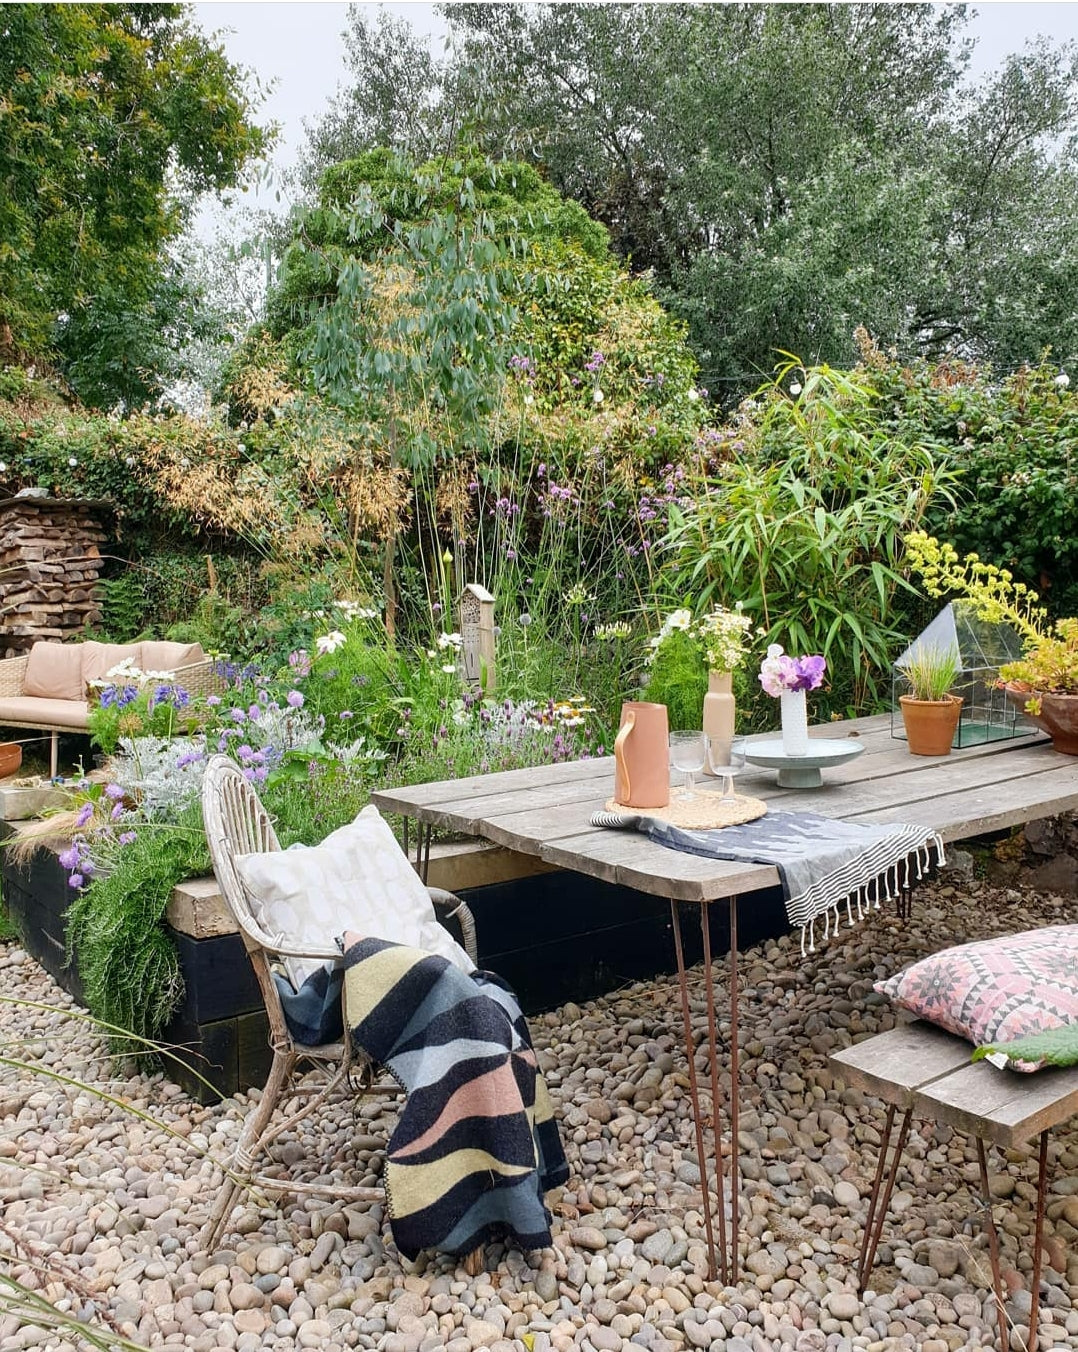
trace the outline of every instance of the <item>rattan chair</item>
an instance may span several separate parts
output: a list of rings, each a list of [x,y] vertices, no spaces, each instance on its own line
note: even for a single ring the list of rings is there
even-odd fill
[[[330,1196],[342,1202],[383,1200],[381,1188],[313,1184],[255,1175],[253,1166],[278,1136],[318,1109],[339,1087],[354,1095],[372,1088],[375,1069],[362,1052],[353,1050],[347,1032],[342,1042],[317,1047],[298,1044],[289,1033],[271,966],[278,957],[339,959],[339,951],[284,946],[260,928],[252,911],[252,899],[235,866],[236,855],[277,850],[280,846],[267,812],[235,761],[219,754],[209,760],[202,786],[203,820],[216,878],[223,898],[237,924],[255,972],[267,1013],[273,1058],[262,1096],[246,1118],[230,1165],[201,1236],[202,1247],[210,1252],[223,1232],[239,1193],[253,1186],[283,1193]],[[462,944],[474,964],[476,960],[475,926],[466,904],[449,892],[429,889],[439,920],[457,919]],[[283,1097],[313,1093],[314,1097],[282,1121],[270,1127],[274,1112]],[[322,1072],[322,1087],[298,1084],[311,1069]],[[394,1083],[378,1087],[388,1092],[401,1092]],[[469,1255],[469,1265],[475,1268],[475,1255]],[[345,1010],[344,1027],[349,1027]]]

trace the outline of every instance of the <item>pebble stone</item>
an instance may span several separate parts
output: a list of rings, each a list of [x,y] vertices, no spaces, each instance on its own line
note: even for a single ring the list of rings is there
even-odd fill
[[[163,1077],[107,1061],[93,1026],[67,1017],[73,1004],[15,942],[0,943],[0,990],[21,1004],[0,1004],[0,1037],[43,1070],[88,1081],[135,1108],[131,1114],[92,1093],[12,1067],[0,1068],[0,1264],[62,1312],[102,1324],[145,1347],[246,1352],[369,1349],[373,1352],[684,1352],[958,1352],[993,1347],[996,1329],[987,1244],[969,1189],[978,1181],[975,1146],[958,1132],[919,1122],[911,1135],[868,1289],[859,1298],[854,1274],[883,1121],[881,1104],[843,1085],[828,1068],[828,1052],[894,1025],[894,1014],[872,985],[924,954],[953,943],[1067,920],[1074,904],[1060,895],[946,875],[919,890],[908,924],[885,908],[802,957],[797,935],[769,939],[742,953],[740,1123],[742,1276],[735,1288],[708,1277],[701,1186],[676,980],[661,977],[530,1020],[572,1170],[569,1184],[551,1196],[554,1246],[524,1255],[496,1242],[487,1245],[484,1272],[469,1278],[453,1258],[432,1254],[406,1264],[393,1246],[383,1202],[353,1207],[318,1198],[252,1201],[233,1220],[213,1254],[200,1251],[198,1234],[220,1180],[211,1157],[228,1158],[256,1091],[204,1108]],[[398,1107],[391,1097],[336,1103],[278,1139],[278,1158],[304,1179],[376,1182]],[[1078,1124],[1051,1133],[1041,1309],[1043,1349],[1078,1347]],[[1028,1321],[1035,1164],[1031,1149],[992,1154],[993,1182],[1014,1347]],[[0,1312],[0,1347],[65,1352],[76,1340]],[[697,1046],[706,1034],[707,1007],[697,970],[688,992]],[[717,1009],[726,1008],[725,971],[716,967]],[[702,1076],[703,1108],[710,1109],[708,1075]]]

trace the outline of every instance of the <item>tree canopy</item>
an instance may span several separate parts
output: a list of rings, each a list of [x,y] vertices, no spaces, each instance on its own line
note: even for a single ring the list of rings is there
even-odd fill
[[[83,399],[95,404],[138,403],[157,390],[179,338],[198,326],[197,308],[169,251],[199,194],[236,185],[248,163],[263,151],[268,137],[251,120],[253,105],[242,72],[227,60],[221,47],[192,29],[178,4],[3,4],[0,15],[0,357],[54,360]]]
[[[449,56],[437,61],[392,19],[373,25],[354,12],[348,54],[356,80],[312,134],[311,170],[382,140],[430,154],[465,136],[492,156],[526,159],[609,229],[613,249],[637,271],[653,269],[659,293],[687,320],[706,383],[729,400],[755,386],[783,350],[841,365],[856,359],[854,329],[861,323],[904,354],[934,356],[948,350],[1005,367],[1035,360],[1049,343],[1062,358],[1078,351],[1078,222],[1072,209],[1078,182],[1074,143],[1078,64],[1070,47],[1032,46],[976,85],[965,78],[970,46],[964,38],[965,6],[858,4],[443,5],[455,38]]]

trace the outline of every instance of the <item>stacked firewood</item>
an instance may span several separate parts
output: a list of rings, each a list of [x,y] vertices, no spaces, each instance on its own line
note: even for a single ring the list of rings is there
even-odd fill
[[[19,497],[0,502],[0,646],[7,658],[27,651],[37,639],[62,640],[81,636],[89,625],[99,624],[102,618],[97,583],[101,568],[101,546],[106,537],[97,513],[103,504],[60,500],[41,497]]]

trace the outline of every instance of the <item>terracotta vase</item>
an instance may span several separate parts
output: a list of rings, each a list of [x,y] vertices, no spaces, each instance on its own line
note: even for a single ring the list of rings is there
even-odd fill
[[[710,749],[709,760],[718,765],[729,766],[736,721],[736,704],[732,689],[732,673],[710,670],[708,677],[709,685],[703,701],[702,728]],[[711,776],[710,766],[705,764],[704,773]]]
[[[615,800],[619,805],[642,808],[657,808],[667,806],[670,797],[669,730],[667,707],[662,704],[642,702],[625,702],[622,707],[620,727],[614,743],[615,767]]]
[[[1034,692],[1007,684],[1006,691],[1009,700],[1022,710],[1033,723],[1051,736],[1054,749],[1066,754],[1078,755],[1078,694],[1055,694]],[[1040,713],[1032,714],[1025,711],[1026,702],[1034,698],[1040,701]]]
[[[962,697],[950,696],[943,700],[935,701],[916,700],[910,696],[900,696],[900,704],[910,753],[915,755],[942,756],[950,753],[955,732],[960,718],[963,701]]]
[[[21,766],[22,760],[22,748],[20,743],[0,743],[0,778],[5,778],[15,774]]]

